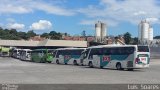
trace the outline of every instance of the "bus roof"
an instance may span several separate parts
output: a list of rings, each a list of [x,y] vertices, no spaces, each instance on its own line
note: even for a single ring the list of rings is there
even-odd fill
[[[139,46],[148,46],[149,48],[149,45],[136,45]]]
[[[16,49],[18,48],[14,49],[15,50],[23,50],[21,49]]]
[[[56,50],[54,49],[35,49],[31,51],[39,51],[50,50]]]
[[[85,48],[59,48],[55,50],[74,50],[79,49],[77,50],[82,49],[87,49]]]
[[[96,48],[109,47],[137,47],[137,45],[119,45],[113,44],[111,45],[102,45],[89,47],[87,48]]]

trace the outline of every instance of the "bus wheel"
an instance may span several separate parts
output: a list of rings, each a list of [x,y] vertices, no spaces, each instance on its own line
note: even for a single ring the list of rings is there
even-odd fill
[[[48,63],[51,63],[51,61],[48,61]]]
[[[103,66],[100,66],[101,69],[103,69]]]
[[[59,64],[59,60],[56,60],[56,63]]]
[[[77,61],[75,59],[73,62],[74,65],[77,65]]]
[[[117,71],[118,70],[122,70],[121,63],[117,63],[116,66]]]
[[[92,62],[89,62],[89,67],[92,68],[93,68],[93,66]]]

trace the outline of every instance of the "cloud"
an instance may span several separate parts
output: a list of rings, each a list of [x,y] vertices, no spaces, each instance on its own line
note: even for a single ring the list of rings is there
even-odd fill
[[[11,0],[0,0],[1,4],[0,2],[0,14],[20,14],[31,13],[37,10],[43,11],[50,14],[59,15],[67,16],[71,16],[75,14],[74,11],[71,10],[67,8],[58,6],[58,5],[60,2],[59,0],[59,3],[53,1],[52,3],[43,2],[42,0],[15,0],[17,1]],[[63,0],[62,2],[64,2]]]
[[[87,19],[84,21],[86,22],[96,18],[96,19],[101,18],[102,21],[106,21],[108,24],[113,23],[112,27],[113,26],[118,25],[120,23],[124,22],[128,22],[132,24],[136,25],[143,19],[149,18],[152,17],[151,21],[154,21],[154,23],[158,23],[158,20],[155,18],[160,18],[160,6],[159,6],[156,4],[157,0],[120,0],[122,1],[114,0],[100,0],[99,4],[97,5],[88,5],[88,7],[86,8],[81,8],[77,11],[87,16]]]
[[[52,25],[53,24],[49,21],[45,20],[40,20],[37,22],[33,23],[30,27],[30,29],[35,30],[43,30],[48,29],[46,30],[51,29]]]
[[[97,20],[83,20],[78,24],[87,25],[94,25],[96,21]]]
[[[157,18],[147,18],[145,19],[149,22],[154,22],[152,23],[159,21],[159,19]]]
[[[15,19],[11,18],[7,18],[6,21],[10,23],[14,23],[15,21]]]
[[[32,11],[32,9],[28,7],[25,6],[25,4],[24,6],[22,2],[17,1],[17,2],[10,0],[0,0],[1,4],[0,2],[0,13],[3,14],[10,14],[8,13],[15,14],[19,14],[28,13]]]
[[[95,20],[91,19],[93,20],[83,20],[78,24],[85,25],[94,25],[97,21],[101,21],[107,24],[107,26],[112,26],[113,27],[118,25],[118,23],[116,21],[107,19],[93,19]]]
[[[142,15],[146,15],[147,13],[143,11],[139,11],[134,13],[135,16]]]
[[[16,23],[9,23],[7,26],[8,29],[12,29],[21,30],[25,28],[25,25],[24,24]]]
[[[33,3],[31,7],[33,7],[35,9],[44,11],[50,14],[60,15],[67,16],[71,16],[75,14],[73,11],[68,9],[64,8],[58,6],[45,3],[35,2],[37,3]],[[38,3],[38,7],[37,5]]]

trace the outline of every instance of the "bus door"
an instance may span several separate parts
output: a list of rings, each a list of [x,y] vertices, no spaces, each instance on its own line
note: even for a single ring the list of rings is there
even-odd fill
[[[63,64],[64,62],[64,52],[66,51],[62,50],[59,50],[58,53],[58,57],[59,63]]]
[[[19,59],[21,55],[21,50],[17,50],[17,58]]]
[[[100,59],[101,55],[99,54],[99,50],[101,50],[97,48],[93,48],[91,51],[89,58],[92,62],[94,67],[99,67],[100,65]]]
[[[80,57],[80,63],[81,65],[85,65],[86,63],[87,58],[88,60],[88,56],[90,49],[85,49],[87,50],[83,51]]]
[[[26,51],[26,59],[29,60],[31,59],[31,51]]]
[[[56,50],[55,54],[56,52],[55,57],[55,59],[54,57],[53,63],[57,63],[57,59],[58,61],[58,63],[62,63],[62,60],[60,60],[64,58],[63,57],[61,53],[63,51],[59,50]]]
[[[60,64],[64,63],[64,56],[63,55],[59,55],[59,60],[58,58],[59,62],[60,63],[62,63]]]

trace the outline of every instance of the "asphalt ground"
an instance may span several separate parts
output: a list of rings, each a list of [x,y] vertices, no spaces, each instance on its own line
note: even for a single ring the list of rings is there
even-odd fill
[[[36,63],[32,62],[20,61],[20,60],[7,57],[0,57],[0,83],[4,83],[21,84],[160,84],[160,59],[152,59],[150,63],[150,67],[146,69],[140,69],[132,71],[121,71],[110,69],[109,69],[89,68],[85,66],[64,65],[60,65],[47,63]]]

